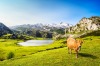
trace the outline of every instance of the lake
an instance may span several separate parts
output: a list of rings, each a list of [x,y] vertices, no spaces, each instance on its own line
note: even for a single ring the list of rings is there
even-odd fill
[[[18,43],[19,45],[24,46],[39,46],[46,45],[50,44],[54,42],[54,40],[29,40],[25,42],[22,42]]]

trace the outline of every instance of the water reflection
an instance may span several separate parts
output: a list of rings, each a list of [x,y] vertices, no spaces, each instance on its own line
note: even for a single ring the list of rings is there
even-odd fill
[[[54,40],[27,40],[29,41],[18,43],[18,44],[22,46],[38,46],[51,44],[53,41]]]

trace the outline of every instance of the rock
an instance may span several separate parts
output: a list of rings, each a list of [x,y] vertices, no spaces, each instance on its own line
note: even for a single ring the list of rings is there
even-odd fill
[[[100,17],[94,16],[90,18],[85,18],[85,17],[80,20],[79,23],[78,23],[74,26],[70,27],[68,30],[68,32],[77,33],[81,32],[90,31],[99,30],[100,28]]]

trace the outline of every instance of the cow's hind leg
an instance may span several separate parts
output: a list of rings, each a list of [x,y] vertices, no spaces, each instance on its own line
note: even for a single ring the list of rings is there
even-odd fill
[[[70,49],[70,54],[72,54],[72,49]]]
[[[72,53],[72,49],[68,48],[68,54],[71,54]]]
[[[68,55],[70,52],[69,51],[70,49],[68,47]]]

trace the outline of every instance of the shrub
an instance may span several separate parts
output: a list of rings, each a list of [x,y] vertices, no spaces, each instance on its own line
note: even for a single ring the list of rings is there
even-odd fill
[[[5,59],[5,58],[1,56],[0,57],[0,61],[6,60]]]
[[[7,55],[7,59],[10,59],[14,57],[14,53],[13,52],[9,52]]]

